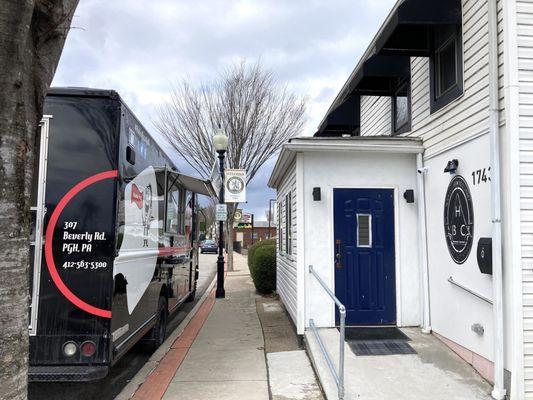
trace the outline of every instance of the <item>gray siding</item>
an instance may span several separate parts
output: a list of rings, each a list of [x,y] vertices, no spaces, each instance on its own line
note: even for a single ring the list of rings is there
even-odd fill
[[[375,96],[361,96],[361,109],[360,132],[360,136],[376,136],[391,135],[391,97]]]
[[[277,291],[287,310],[291,316],[295,324],[297,324],[297,296],[298,292],[297,281],[297,265],[296,261],[297,255],[297,213],[296,206],[297,202],[296,179],[296,163],[294,162],[287,170],[283,181],[277,191],[277,203],[281,210],[282,244],[282,250],[280,251],[279,241],[280,239],[280,226],[278,226],[277,267]],[[285,225],[286,221],[286,208],[290,206],[292,210],[291,233],[292,241],[291,254],[287,254]],[[286,204],[286,195],[290,190],[291,196],[291,205]]]
[[[533,22],[533,0],[522,0],[517,2],[518,50],[519,105],[520,169],[521,225],[521,242],[523,278],[522,286],[523,298],[524,380],[524,386],[527,399],[533,399]]]

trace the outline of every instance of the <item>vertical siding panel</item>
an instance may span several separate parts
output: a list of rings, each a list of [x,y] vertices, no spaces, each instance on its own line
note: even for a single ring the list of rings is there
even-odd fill
[[[462,96],[437,112],[430,114],[430,108],[429,59],[424,57],[411,57],[411,92],[412,130],[404,135],[423,138],[426,149],[425,158],[427,159],[461,143],[479,136],[488,133],[488,26],[487,1],[463,0],[463,70],[464,90]]]
[[[277,276],[276,289],[288,312],[296,326],[297,322],[297,306],[298,290],[300,290],[297,286],[297,266],[296,262],[297,252],[297,202],[296,179],[296,164],[294,161],[287,170],[287,172],[277,191],[277,200],[278,208],[281,203],[281,225],[284,231],[283,236],[282,252],[279,251],[279,244],[277,247]],[[291,254],[287,254],[285,225],[286,207],[291,207],[291,239],[292,243],[291,250]],[[291,205],[286,204],[286,195],[291,192]],[[278,239],[280,238],[278,225]]]
[[[526,399],[533,399],[533,276],[531,272],[533,268],[533,23],[533,1],[521,0],[516,3],[517,10],[518,66],[519,90],[519,115],[520,177],[521,217],[521,253],[523,273],[522,284],[523,302],[524,374]]]

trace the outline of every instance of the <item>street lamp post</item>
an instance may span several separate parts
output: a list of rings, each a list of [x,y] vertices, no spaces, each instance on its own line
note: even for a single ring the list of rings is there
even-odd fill
[[[224,204],[224,158],[228,143],[228,138],[223,129],[218,128],[213,138],[213,143],[218,155],[221,181],[219,195],[219,204]],[[225,298],[224,279],[224,262],[223,247],[224,249],[223,240],[223,221],[219,221],[219,228],[217,268],[217,281],[216,298]]]
[[[271,203],[276,201],[276,199],[270,199],[269,202],[269,207],[268,224],[268,237],[270,240],[271,236],[271,230],[272,212],[272,208],[271,205],[273,204]]]

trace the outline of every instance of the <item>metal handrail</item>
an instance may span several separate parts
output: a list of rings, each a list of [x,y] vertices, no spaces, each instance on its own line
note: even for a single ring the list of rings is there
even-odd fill
[[[460,288],[478,298],[492,305],[493,301],[490,299],[476,292],[457,282],[451,276],[448,278],[448,282]]]
[[[328,367],[334,378],[338,389],[338,400],[344,400],[344,353],[345,331],[345,326],[346,310],[344,306],[314,270],[312,265],[309,265],[309,273],[314,276],[327,293],[334,301],[339,310],[340,318],[340,333],[339,356],[339,361],[338,374],[335,369],[333,362],[328,353],[317,331],[313,318],[309,318],[309,325],[313,333],[326,360]]]

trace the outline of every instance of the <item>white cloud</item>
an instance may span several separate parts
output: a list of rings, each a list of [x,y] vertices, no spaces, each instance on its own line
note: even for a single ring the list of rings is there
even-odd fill
[[[308,98],[307,123],[303,135],[313,134],[336,94],[340,89],[391,8],[395,0],[205,0],[201,1],[179,0],[82,0],[79,5],[64,50],[53,84],[59,86],[86,86],[116,89],[150,131],[154,132],[151,120],[158,105],[167,98],[173,82],[185,77],[192,82],[213,78],[220,69],[232,62],[243,59],[253,63],[259,59],[276,74],[280,82],[288,85],[290,89]],[[258,190],[265,187],[269,170],[255,178]]]

